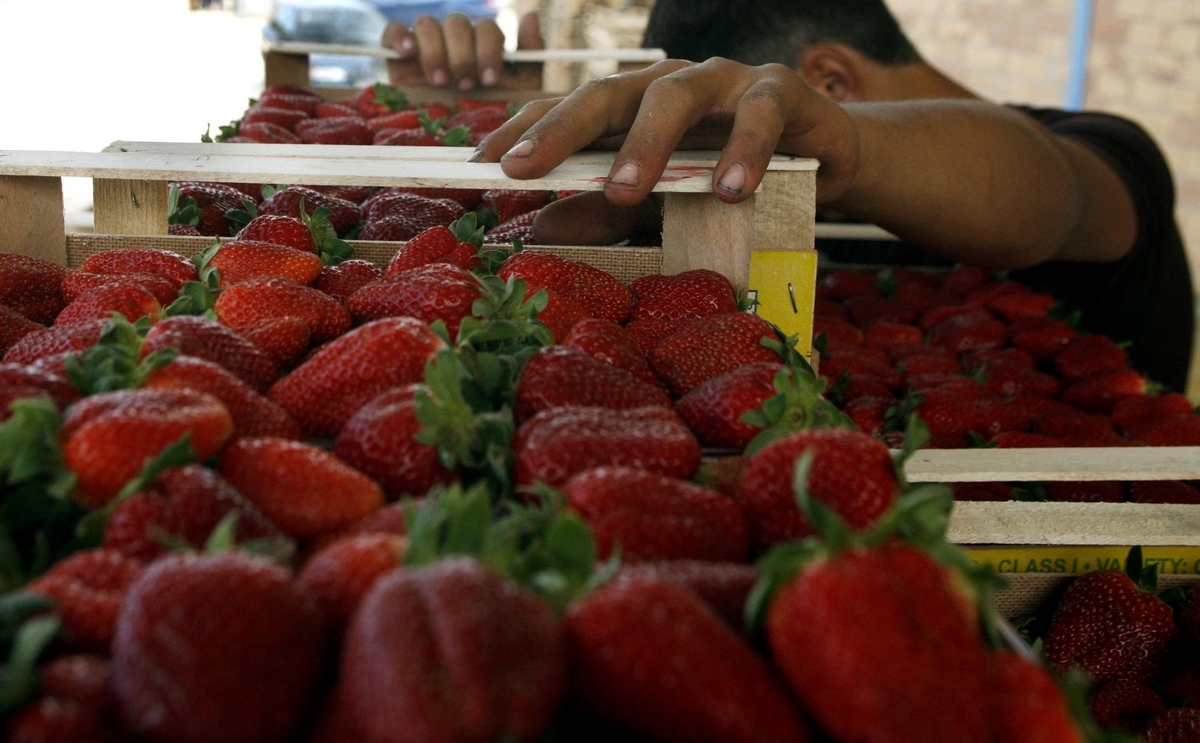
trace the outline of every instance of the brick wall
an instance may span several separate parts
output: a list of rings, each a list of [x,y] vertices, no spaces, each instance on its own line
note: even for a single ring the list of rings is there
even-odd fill
[[[1177,216],[1190,256],[1194,284],[1200,287],[1200,0],[1096,0],[1085,107],[1128,116],[1143,125],[1161,145],[1174,172],[1178,195]],[[889,0],[890,6],[925,57],[984,96],[998,101],[1061,105],[1065,99],[1074,0]],[[1192,398],[1200,402],[1200,344],[1192,369]]]

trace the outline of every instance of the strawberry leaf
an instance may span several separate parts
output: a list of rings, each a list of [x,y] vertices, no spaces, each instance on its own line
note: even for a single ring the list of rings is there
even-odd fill
[[[353,256],[353,248],[345,241],[339,238],[335,229],[329,219],[333,214],[332,210],[326,207],[319,207],[309,215],[304,210],[303,197],[300,202],[300,218],[308,228],[318,249],[323,265],[337,265]]]
[[[36,661],[59,633],[62,625],[56,616],[36,616],[23,622],[16,632],[8,660],[0,669],[0,715],[7,717],[13,714],[36,696],[40,689],[40,681]]]
[[[442,135],[441,142],[442,146],[449,147],[465,147],[469,146],[469,131],[466,127],[460,126],[455,126],[448,130]]]
[[[471,245],[478,250],[482,248],[484,236],[484,227],[480,225],[478,216],[476,212],[468,212],[464,216],[450,224],[449,228],[459,242]]]
[[[376,83],[372,90],[374,103],[384,106],[393,112],[403,110],[408,104],[408,100],[406,95],[401,89],[382,83]]]
[[[765,401],[759,409],[746,412],[741,419],[745,423],[763,429],[747,445],[743,453],[749,455],[754,454],[771,443],[794,432],[807,429],[832,427],[858,429],[852,420],[821,395],[825,382],[813,374],[810,367],[794,367],[778,372],[773,381],[777,394]]]
[[[115,312],[113,317],[103,330],[97,344],[80,353],[68,356],[65,365],[69,381],[83,395],[140,387],[153,372],[172,363],[178,354],[178,349],[163,349],[150,354],[143,359],[141,355],[143,336],[136,326]]]

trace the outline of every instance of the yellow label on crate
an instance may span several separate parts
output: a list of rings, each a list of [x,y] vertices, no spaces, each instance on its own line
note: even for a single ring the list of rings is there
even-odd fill
[[[977,564],[993,566],[999,573],[1055,573],[1076,574],[1108,569],[1124,570],[1129,547],[1069,547],[1015,547],[969,548],[968,553]],[[1143,547],[1143,560],[1145,564],[1157,564],[1159,575],[1200,575],[1200,547]]]
[[[749,294],[759,302],[755,312],[761,317],[776,325],[788,336],[798,336],[797,351],[810,358],[818,255],[816,251],[755,251],[750,254]]]

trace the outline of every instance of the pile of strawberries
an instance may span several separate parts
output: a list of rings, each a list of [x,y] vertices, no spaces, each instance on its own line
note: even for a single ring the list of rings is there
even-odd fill
[[[428,228],[448,224],[473,211],[481,225],[489,231],[489,242],[505,244],[516,238],[533,245],[532,224],[538,210],[562,193],[508,190],[344,187],[197,182],[179,182],[170,220],[172,234],[229,237],[255,215],[300,216],[302,199],[310,212],[322,206],[332,212],[330,220],[339,236],[349,239],[405,241]],[[411,104],[400,89],[378,83],[345,101],[330,101],[311,89],[293,86],[270,86],[241,118],[222,128],[215,141],[237,143],[332,144],[431,146],[473,146],[510,117],[510,105],[504,101],[460,99],[453,110],[440,103]],[[214,141],[206,132],[203,141]]]
[[[819,373],[828,381],[830,398],[864,430],[893,443],[900,437],[907,414],[915,412],[931,427],[933,448],[1010,447],[1200,446],[1200,421],[1187,397],[1176,393],[1159,394],[1157,386],[1129,366],[1125,350],[1106,336],[1076,331],[1077,317],[1065,316],[1053,297],[983,269],[959,266],[944,276],[934,272],[894,268],[877,273],[848,270],[830,271],[818,287],[813,331],[822,350]],[[957,485],[956,497],[965,500],[1006,500],[1015,497],[1035,500],[1200,503],[1200,492],[1183,482],[1001,484],[997,483]]]
[[[906,424],[900,461],[822,396],[823,384],[778,330],[746,309],[727,279],[708,270],[641,278],[627,285],[598,269],[536,250],[486,250],[473,214],[407,240],[385,269],[355,259],[338,236],[337,211],[304,195],[297,216],[262,214],[193,260],[162,250],[132,248],[95,254],[74,272],[24,255],[0,254],[0,503],[3,636],[11,651],[0,680],[8,740],[309,741],[536,741],[554,729],[562,738],[670,741],[941,740],[992,742],[1084,739],[1054,675],[998,643],[988,609],[993,581],[943,538],[952,499],[941,487],[908,488],[901,461],[929,437],[915,416]],[[704,447],[740,454],[703,462]]]

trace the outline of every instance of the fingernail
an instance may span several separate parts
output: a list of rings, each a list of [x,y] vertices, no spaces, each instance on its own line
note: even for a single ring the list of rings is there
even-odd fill
[[[439,69],[432,72],[431,79],[434,86],[443,86],[447,84],[449,80],[448,78],[448,74],[445,70]]]
[[[468,91],[472,90],[475,86],[475,81],[471,78],[464,78],[458,82],[458,88],[462,91]]]
[[[611,183],[633,186],[637,185],[639,177],[639,169],[637,164],[633,162],[627,162],[620,166],[614,174],[610,176],[609,181]]]
[[[405,38],[401,43],[399,51],[402,55],[407,56],[411,55],[415,50],[415,44],[412,39]]]
[[[525,157],[533,153],[534,147],[534,142],[528,138],[520,141],[507,152],[504,157]]]
[[[498,77],[497,72],[491,68],[485,68],[482,72],[481,76],[482,82],[485,86],[490,86],[496,84]]]
[[[478,148],[467,158],[466,162],[478,162],[483,159],[484,154],[482,150]]]
[[[746,172],[743,166],[739,164],[735,164],[726,170],[718,182],[718,187],[725,191],[735,195],[740,195],[744,190],[746,183]]]

